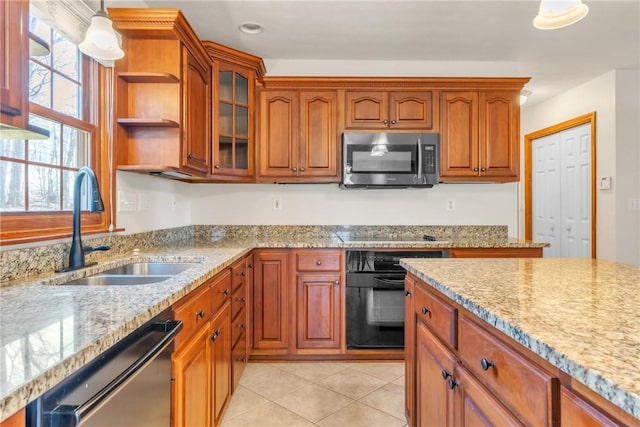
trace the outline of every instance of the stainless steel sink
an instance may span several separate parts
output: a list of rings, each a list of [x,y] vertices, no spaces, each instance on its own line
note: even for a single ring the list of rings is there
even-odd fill
[[[196,263],[180,263],[158,262],[137,262],[110,269],[98,274],[103,275],[133,275],[156,276],[174,276],[194,266]]]
[[[100,286],[123,285],[139,285],[155,283],[163,281],[183,272],[197,264],[185,262],[180,263],[176,262],[137,262],[110,269],[94,275],[70,281],[62,285],[96,285]]]
[[[157,276],[159,275],[152,276],[122,275],[96,275],[92,276],[86,277],[64,283],[64,285],[95,286],[105,286],[142,285],[160,282],[170,278],[173,276]]]

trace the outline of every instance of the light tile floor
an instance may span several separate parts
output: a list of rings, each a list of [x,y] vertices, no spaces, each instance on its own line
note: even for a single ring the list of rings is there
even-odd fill
[[[330,362],[314,363],[300,362],[296,363],[252,363],[248,364],[223,419],[222,427],[266,427],[270,426],[285,427],[311,426],[334,427],[402,427],[407,425],[404,416],[404,364],[400,362],[369,363],[365,362]]]

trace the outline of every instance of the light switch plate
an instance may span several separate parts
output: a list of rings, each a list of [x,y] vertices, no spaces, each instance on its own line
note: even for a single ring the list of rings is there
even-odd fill
[[[117,212],[136,212],[138,209],[138,193],[134,192],[118,191],[118,195]]]
[[[611,176],[601,176],[599,179],[599,189],[602,190],[607,190],[611,189],[612,181],[611,183],[612,179]]]

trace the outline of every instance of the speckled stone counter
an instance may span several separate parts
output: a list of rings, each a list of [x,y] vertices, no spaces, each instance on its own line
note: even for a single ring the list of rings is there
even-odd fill
[[[510,247],[543,247],[544,243],[521,241],[507,238],[505,226],[380,226],[192,226],[130,235],[83,239],[85,244],[96,245],[109,244],[112,248],[109,252],[90,253],[86,262],[97,261],[99,265],[71,273],[54,274],[53,270],[65,265],[68,254],[68,242],[32,248],[2,251],[2,285],[0,289],[0,422],[55,385],[179,299],[254,248],[343,248],[347,247],[412,248],[436,248],[467,247],[489,248]],[[55,286],[74,279],[86,276],[130,262],[139,260],[190,261],[197,263],[194,267],[164,282],[148,285],[103,287],[99,286]],[[335,231],[373,234],[394,232],[422,236],[425,232],[447,239],[437,242],[344,242]]]
[[[640,419],[640,268],[601,260],[548,258],[550,259],[408,259],[400,261],[408,270],[445,295],[624,410]]]
[[[26,281],[15,286],[0,288],[0,421],[5,419],[126,336],[248,252],[252,247],[229,247],[223,248],[171,248],[133,255],[77,272],[42,277],[35,281]],[[195,262],[193,267],[168,280],[148,285],[112,286],[71,286],[59,285],[65,281],[135,261]]]

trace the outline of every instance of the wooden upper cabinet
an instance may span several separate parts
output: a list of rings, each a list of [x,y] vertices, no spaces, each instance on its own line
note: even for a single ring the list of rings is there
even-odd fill
[[[215,181],[239,181],[244,182],[253,181],[255,177],[255,123],[256,119],[255,98],[256,78],[262,77],[266,71],[261,58],[209,41],[203,41],[202,44],[213,62],[213,137],[212,141],[213,159],[212,175]]]
[[[109,8],[109,15],[116,29],[123,37],[124,58],[116,62],[115,115],[117,125],[115,135],[117,169],[146,173],[152,172],[172,174],[186,180],[206,179],[210,176],[211,164],[211,61],[199,40],[180,11],[176,9],[131,9]]]
[[[297,182],[304,181],[337,182],[339,178],[339,136],[337,128],[338,112],[337,92],[332,91],[263,90],[260,94],[260,132],[259,181]]]
[[[519,118],[518,91],[444,91],[440,97],[441,129],[441,163],[440,168],[443,181],[452,181],[479,180],[505,182],[519,180]]]
[[[27,86],[25,69],[28,65],[28,16],[29,4],[28,0],[0,0],[0,21],[2,25],[0,32],[0,44],[2,51],[0,58],[0,117],[3,124],[19,127],[24,127],[28,109],[27,99]]]
[[[345,94],[345,129],[411,129],[425,131],[434,131],[438,123],[437,118],[437,108],[434,109],[433,91],[409,91],[405,92],[367,91],[353,91],[347,90]]]
[[[206,174],[210,170],[211,160],[210,152],[211,148],[211,99],[210,95],[211,87],[211,64],[204,63],[193,55],[187,48],[183,46],[183,100],[184,104],[183,115],[183,166],[193,169]]]

